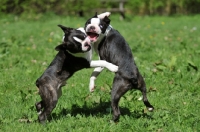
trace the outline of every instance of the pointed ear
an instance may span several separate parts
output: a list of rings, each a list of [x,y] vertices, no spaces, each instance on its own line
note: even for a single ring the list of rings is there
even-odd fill
[[[110,12],[107,12],[97,15],[98,18],[102,19],[107,16],[108,17],[112,14]]]
[[[58,25],[63,31],[63,32],[67,34],[72,30],[74,29],[72,28],[66,27],[62,25]]]
[[[94,17],[98,17],[97,12],[96,12],[94,16]]]
[[[106,24],[110,24],[110,22],[111,20],[106,16],[102,19],[105,23],[106,21]]]
[[[55,47],[55,50],[59,51],[62,50],[66,50],[67,48],[67,44],[63,43],[64,44],[61,44]]]

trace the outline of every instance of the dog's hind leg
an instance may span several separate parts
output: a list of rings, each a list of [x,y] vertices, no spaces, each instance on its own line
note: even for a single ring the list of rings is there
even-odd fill
[[[42,100],[44,108],[43,111],[39,114],[38,119],[41,122],[39,123],[44,123],[50,115],[52,111],[56,106],[58,99],[56,88],[55,90],[51,85],[47,85],[41,88],[43,89],[40,89],[40,93]]]
[[[40,114],[41,114],[43,107],[44,109],[44,104],[42,100],[36,103],[35,104],[36,109],[39,115]],[[40,84],[40,80],[38,78],[36,81],[36,85],[39,89]]]
[[[138,88],[142,93],[143,97],[143,101],[148,110],[149,111],[153,111],[154,109],[154,108],[150,103],[147,98],[146,91],[146,85],[144,80],[141,74],[139,72],[138,76],[139,74],[138,79]]]
[[[43,101],[41,101],[36,103],[35,104],[36,109],[39,115],[40,113],[41,115],[42,110],[44,107]]]
[[[113,120],[114,122],[118,121],[120,116],[119,101],[122,96],[131,88],[131,84],[126,82],[128,81],[123,78],[119,77],[115,77],[113,83],[113,85],[111,93],[111,105],[113,112]]]

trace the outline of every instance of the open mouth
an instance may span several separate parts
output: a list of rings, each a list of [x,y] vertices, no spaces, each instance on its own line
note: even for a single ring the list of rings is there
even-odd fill
[[[96,41],[99,36],[99,34],[92,32],[87,32],[87,34],[91,42],[92,40],[92,42]]]

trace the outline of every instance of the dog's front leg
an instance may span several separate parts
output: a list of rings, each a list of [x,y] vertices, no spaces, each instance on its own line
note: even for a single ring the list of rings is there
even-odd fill
[[[104,60],[97,60],[95,61],[91,61],[90,63],[90,67],[105,67],[112,72],[117,72],[118,70],[118,66],[115,65]]]
[[[90,79],[89,88],[90,92],[93,92],[95,87],[95,81],[97,77],[101,72],[104,68],[102,67],[97,67],[97,69],[96,67],[91,75]]]
[[[93,72],[90,78],[90,82],[89,87],[90,92],[93,92],[95,87],[95,81],[97,77],[104,68],[105,67],[111,71],[113,72],[117,72],[118,70],[118,66],[115,65],[104,60],[99,60],[97,61],[91,61],[90,63],[90,67],[96,67]]]

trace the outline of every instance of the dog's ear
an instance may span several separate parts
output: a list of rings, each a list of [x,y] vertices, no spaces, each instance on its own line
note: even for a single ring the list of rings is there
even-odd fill
[[[110,22],[111,20],[106,16],[102,19],[105,23],[106,21],[106,24],[110,24]]]
[[[55,50],[59,51],[62,50],[66,50],[67,48],[67,44],[63,43],[64,44],[61,44],[55,47]]]
[[[98,17],[97,12],[96,12],[94,16],[94,17]]]
[[[104,12],[106,13],[102,13],[96,16],[101,19],[102,19],[106,17],[107,16],[108,17],[112,14],[109,12]]]
[[[74,29],[72,28],[66,27],[62,25],[58,25],[63,31],[63,32],[67,34],[72,30]]]

